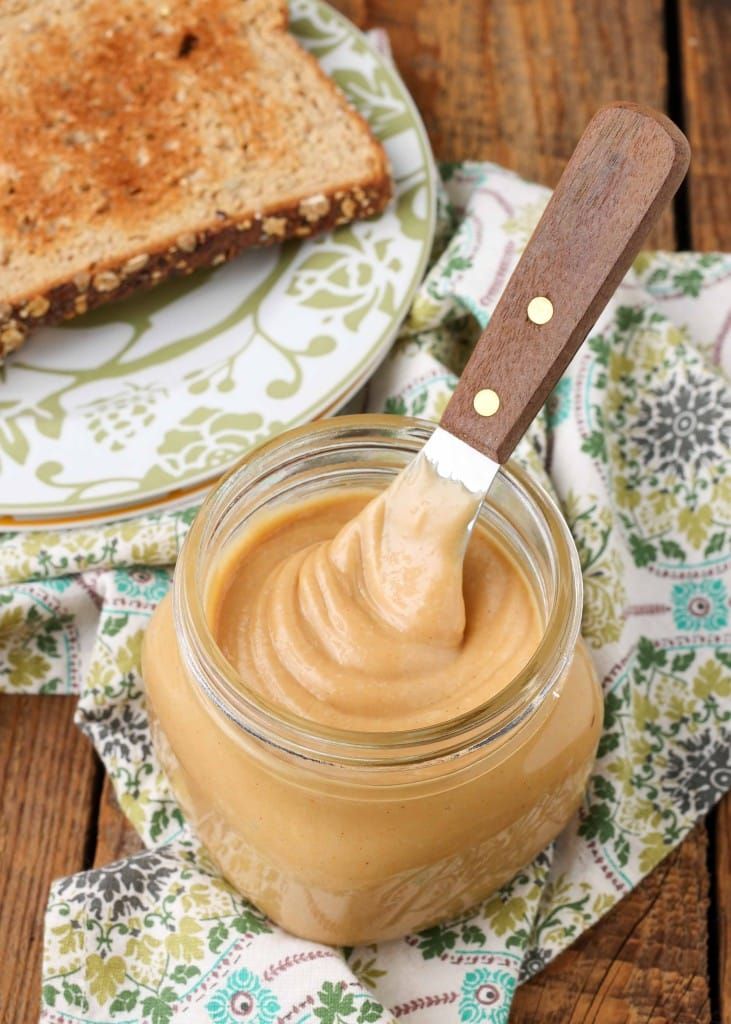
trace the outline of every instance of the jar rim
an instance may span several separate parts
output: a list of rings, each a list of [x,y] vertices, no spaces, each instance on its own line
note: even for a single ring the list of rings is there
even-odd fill
[[[499,471],[541,523],[555,569],[556,585],[541,639],[525,665],[505,687],[478,706],[443,723],[396,731],[358,731],[317,723],[281,707],[246,685],[215,642],[205,610],[204,575],[199,562],[211,540],[212,527],[230,510],[237,496],[256,479],[256,467],[279,453],[282,460],[259,474],[261,479],[298,458],[297,444],[307,456],[317,440],[333,443],[339,434],[338,447],[346,448],[356,437],[382,432],[386,447],[399,446],[417,452],[436,424],[403,416],[360,414],[316,421],[282,434],[251,451],[225,475],[204,502],[185,539],[175,571],[173,586],[173,612],[182,657],[200,690],[232,724],[265,745],[301,759],[338,766],[355,765],[388,770],[404,765],[434,763],[475,751],[516,728],[538,708],[566,670],[579,635],[582,601],[582,578],[577,552],[564,518],[546,490],[513,460]]]

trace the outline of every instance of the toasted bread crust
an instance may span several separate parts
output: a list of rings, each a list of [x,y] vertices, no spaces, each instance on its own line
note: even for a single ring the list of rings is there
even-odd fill
[[[390,180],[386,178],[326,195],[310,197],[284,207],[275,207],[249,218],[228,222],[179,237],[152,251],[129,254],[122,260],[111,260],[75,276],[74,280],[61,281],[45,292],[0,306],[0,358],[17,349],[26,338],[31,329],[44,325],[53,325],[109,302],[149,288],[171,277],[189,274],[200,268],[219,265],[250,247],[277,244],[289,238],[303,238],[351,221],[356,218],[372,216],[384,208],[391,196]]]

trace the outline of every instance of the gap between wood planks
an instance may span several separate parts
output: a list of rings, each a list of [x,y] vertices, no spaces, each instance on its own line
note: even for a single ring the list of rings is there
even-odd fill
[[[678,0],[664,0],[664,15],[665,45],[667,57],[667,114],[687,135],[683,91],[684,76],[683,58],[680,45],[680,30]],[[679,251],[691,249],[691,233],[689,199],[689,176],[687,176],[673,199],[674,226],[676,247]]]
[[[109,785],[104,766],[95,749],[93,755],[93,772],[91,783],[90,796],[92,811],[83,850],[83,870],[87,870],[96,865],[96,854],[98,842],[98,834],[102,795],[105,784]]]

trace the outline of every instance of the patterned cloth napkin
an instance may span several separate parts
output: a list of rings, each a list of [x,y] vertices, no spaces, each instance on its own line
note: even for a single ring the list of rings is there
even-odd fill
[[[8,692],[79,693],[77,722],[94,743],[114,784],[122,807],[148,849],[121,862],[58,881],[52,887],[46,916],[41,1019],[46,1022],[360,1024],[405,1018],[416,1024],[506,1024],[513,992],[605,913],[670,851],[730,785],[731,637],[729,630],[729,567],[731,563],[731,389],[724,375],[731,367],[731,256],[655,253],[641,256],[522,444],[518,457],[555,490],[576,540],[586,581],[583,631],[604,684],[606,712],[598,759],[581,811],[559,838],[499,892],[466,916],[392,943],[338,950],[288,936],[229,888],[189,830],[152,752],[139,671],[140,642],[151,613],[169,586],[170,570],[194,511],[171,513],[90,529],[0,537],[0,684]],[[394,349],[370,386],[369,408],[438,418],[479,328],[485,322],[549,194],[494,165],[444,166],[439,235],[432,264]]]

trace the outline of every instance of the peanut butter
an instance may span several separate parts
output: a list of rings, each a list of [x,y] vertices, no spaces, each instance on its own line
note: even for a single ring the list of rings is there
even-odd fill
[[[215,638],[246,685],[258,690],[274,703],[313,721],[346,729],[396,731],[438,724],[467,712],[499,692],[519,672],[537,646],[543,630],[532,587],[508,550],[478,524],[465,558],[466,530],[475,512],[475,499],[457,483],[441,479],[420,459],[381,493],[342,489],[299,504],[261,522],[224,554],[209,591],[209,613]]]

